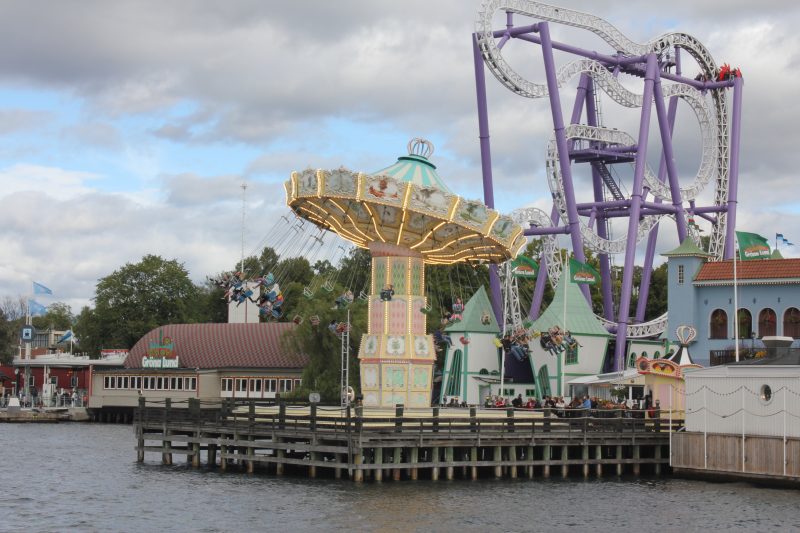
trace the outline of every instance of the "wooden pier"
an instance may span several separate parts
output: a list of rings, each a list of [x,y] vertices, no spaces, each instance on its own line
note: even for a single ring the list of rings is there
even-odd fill
[[[669,432],[681,426],[682,422],[617,416],[612,412],[594,413],[603,416],[557,417],[548,411],[443,409],[406,411],[400,406],[394,411],[355,408],[344,410],[313,406],[294,408],[285,404],[265,406],[252,402],[235,406],[229,401],[209,406],[190,399],[188,406],[177,406],[170,401],[146,403],[143,397],[134,415],[138,462],[143,462],[147,454],[159,454],[162,464],[173,464],[173,455],[183,456],[195,468],[204,464],[224,470],[233,467],[282,475],[291,472],[299,475],[345,477],[357,482],[408,479],[442,479],[492,477],[528,477],[663,474],[669,465]]]

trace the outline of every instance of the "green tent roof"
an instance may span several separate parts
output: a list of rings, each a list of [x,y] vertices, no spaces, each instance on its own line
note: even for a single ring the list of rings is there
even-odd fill
[[[473,296],[469,299],[465,306],[462,320],[448,325],[444,330],[450,332],[485,333],[499,334],[500,328],[495,318],[489,298],[484,287],[480,286]],[[484,314],[488,314],[490,319],[488,324],[484,324],[480,321]]]
[[[771,257],[771,259],[784,259],[784,258],[777,248],[774,250],[773,251]]]
[[[680,246],[673,250],[662,254],[662,256],[669,257],[711,257],[711,255],[705,252],[698,247],[690,237],[687,237],[681,244]]]
[[[428,158],[432,154],[433,148],[431,143],[422,139],[413,139],[409,144],[409,154],[398,158],[397,162],[392,165],[372,173],[373,176],[382,175],[392,177],[399,181],[410,182],[422,187],[434,187],[451,194],[453,193],[445,184],[436,171],[436,166],[431,163]]]
[[[570,282],[567,276],[562,274],[561,280],[551,303],[533,324],[533,329],[537,331],[545,331],[553,326],[558,325],[575,334],[589,334],[611,336],[609,332],[604,328],[593,312],[580,289],[578,284]],[[566,327],[564,323],[564,287],[566,287],[567,304],[566,309]]]

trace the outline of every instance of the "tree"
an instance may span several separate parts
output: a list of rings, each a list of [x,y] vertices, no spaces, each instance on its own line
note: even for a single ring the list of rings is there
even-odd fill
[[[45,315],[40,317],[34,317],[32,320],[33,325],[38,329],[69,330],[72,326],[75,319],[70,306],[62,302],[56,302],[47,306],[47,311]]]
[[[15,345],[14,340],[14,329],[12,321],[7,320],[6,314],[1,307],[0,310],[0,364],[10,364],[13,358]]]
[[[339,403],[341,356],[341,339],[328,329],[331,320],[337,323],[346,321],[347,310],[332,309],[332,299],[320,296],[310,299],[300,298],[295,307],[295,315],[303,319],[302,323],[287,334],[283,340],[291,349],[308,355],[311,360],[304,370],[302,385],[293,395],[298,398],[305,398],[309,392],[319,392],[323,401],[329,403]],[[359,388],[359,366],[357,356],[362,335],[367,329],[367,303],[357,298],[349,307],[351,328],[349,337],[350,341],[350,384],[357,392]],[[333,294],[341,294],[345,288],[337,284]],[[319,318],[319,323],[316,327],[310,320],[312,316]]]
[[[166,260],[154,255],[145,255],[139,263],[127,264],[99,281],[96,288],[95,310],[85,309],[79,315],[75,334],[81,339],[83,348],[96,355],[102,347],[131,348],[144,334],[157,327],[165,324],[195,322],[193,311],[197,301],[198,288],[192,283],[184,266],[175,260]]]

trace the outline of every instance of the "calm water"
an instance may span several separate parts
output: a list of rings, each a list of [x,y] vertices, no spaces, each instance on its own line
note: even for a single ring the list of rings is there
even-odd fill
[[[130,426],[90,424],[28,425],[0,424],[0,448],[3,452],[2,483],[5,493],[0,500],[0,531],[114,531],[137,532],[166,531],[339,531],[439,531],[478,532],[592,530],[607,532],[623,527],[638,531],[690,531],[723,529],[737,531],[787,531],[800,529],[800,491],[760,488],[741,483],[718,484],[670,479],[628,480],[440,481],[366,483],[360,486],[347,481],[277,478],[265,474],[247,475],[234,470],[224,473],[158,464],[159,456],[147,453],[145,464],[135,463],[134,436]]]

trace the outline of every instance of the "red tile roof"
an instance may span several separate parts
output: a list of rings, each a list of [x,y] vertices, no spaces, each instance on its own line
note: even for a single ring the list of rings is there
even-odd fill
[[[780,280],[796,279],[800,282],[800,259],[764,259],[760,260],[753,260],[737,261],[737,279],[752,281],[759,280]],[[694,280],[696,282],[719,281],[733,281],[733,260],[726,261],[707,262],[702,265]]]
[[[160,338],[170,337],[174,344],[174,350],[179,359],[181,367],[206,369],[221,368],[287,368],[296,369],[305,367],[309,361],[309,356],[285,349],[287,343],[281,342],[283,334],[296,326],[292,323],[273,323],[245,324],[210,323],[206,324],[175,324],[162,326],[151,331],[144,336],[134,345],[124,363],[125,368],[140,368],[150,342],[158,343]]]

